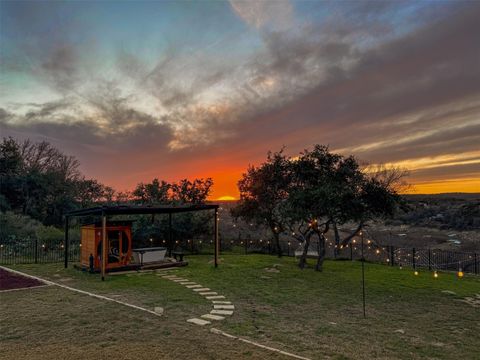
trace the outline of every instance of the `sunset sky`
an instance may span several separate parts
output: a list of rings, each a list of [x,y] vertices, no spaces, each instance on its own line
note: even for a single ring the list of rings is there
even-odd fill
[[[157,178],[173,181],[188,177],[213,177],[215,182],[212,198],[237,195],[236,182],[249,164],[258,164],[265,159],[268,150],[278,150],[285,146],[287,154],[292,155],[317,143],[326,144],[333,150],[373,164],[393,164],[410,169],[409,181],[417,193],[458,192],[480,192],[480,2],[440,1],[351,1],[234,1],[227,2],[141,2],[137,1],[67,2],[2,1],[0,7],[0,135],[23,139],[46,140],[80,160],[83,173],[119,190],[131,189],[139,182]]]

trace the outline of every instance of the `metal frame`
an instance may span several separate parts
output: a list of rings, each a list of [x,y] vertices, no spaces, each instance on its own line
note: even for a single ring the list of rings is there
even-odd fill
[[[78,210],[72,211],[65,214],[65,242],[64,246],[65,252],[64,267],[68,267],[69,230],[69,220],[71,217],[90,216],[101,216],[102,220],[102,257],[101,272],[102,280],[105,280],[106,272],[106,230],[107,216],[112,215],[166,214],[169,214],[169,247],[171,252],[172,246],[172,214],[177,213],[201,211],[210,210],[214,210],[214,265],[218,268],[218,260],[220,248],[219,244],[218,227],[218,211],[219,205],[213,204],[204,205],[158,206],[104,206]]]

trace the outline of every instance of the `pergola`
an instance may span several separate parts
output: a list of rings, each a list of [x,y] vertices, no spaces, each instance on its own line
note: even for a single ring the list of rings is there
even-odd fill
[[[218,229],[218,211],[219,205],[213,204],[204,204],[201,205],[155,206],[102,206],[72,211],[65,214],[65,256],[64,260],[66,269],[68,266],[69,230],[69,221],[71,217],[92,216],[100,216],[102,219],[102,254],[107,254],[106,228],[108,216],[118,215],[169,214],[169,246],[172,246],[172,214],[176,213],[193,212],[210,210],[214,210],[214,266],[218,267],[219,244]],[[102,255],[101,263],[101,272],[102,280],[105,280],[106,270],[106,256]]]

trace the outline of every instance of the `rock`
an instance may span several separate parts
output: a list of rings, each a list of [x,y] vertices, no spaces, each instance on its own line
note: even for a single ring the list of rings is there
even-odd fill
[[[220,295],[216,295],[214,296],[207,296],[206,299],[210,300],[225,299],[225,296]]]
[[[393,332],[398,333],[405,334],[405,331],[402,329],[398,329]]]
[[[234,310],[234,305],[216,305],[215,303],[214,308],[214,309],[223,310]]]
[[[218,321],[226,319],[225,318],[225,317],[217,315],[209,314],[204,314],[206,315],[201,315],[201,318],[209,320],[214,320]]]
[[[193,319],[188,319],[187,322],[195,324],[201,326],[203,326],[211,323],[211,322],[206,320],[195,318],[191,318]]]
[[[442,290],[441,292],[446,294],[455,295],[456,295],[456,293],[452,291],[446,290]]]
[[[164,312],[164,308],[162,307],[154,307],[154,312],[160,315],[162,315]]]
[[[231,310],[214,310],[216,309],[210,311],[212,312],[209,313],[216,315],[232,315],[233,313],[233,311]]]
[[[279,273],[280,271],[278,269],[274,268],[266,268],[264,269],[266,272],[275,273]]]

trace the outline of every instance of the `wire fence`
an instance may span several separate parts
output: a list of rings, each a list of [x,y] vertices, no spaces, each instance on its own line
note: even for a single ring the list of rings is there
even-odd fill
[[[424,249],[389,246],[382,246],[371,240],[365,240],[363,246],[363,254],[366,261],[393,266],[408,267],[415,269],[426,269],[434,271],[462,271],[466,273],[480,274],[480,254],[473,252],[459,252],[437,249]],[[17,264],[48,263],[63,262],[65,252],[63,240],[38,241],[37,239],[29,239],[0,244],[0,264],[6,265]],[[248,239],[230,240],[220,239],[220,252],[227,254],[246,255],[255,253],[277,255],[276,247],[271,240]],[[360,239],[355,239],[346,246],[337,246],[331,241],[326,241],[326,258],[342,260],[360,260],[362,256],[362,245]],[[187,255],[212,254],[214,249],[213,240],[190,239],[174,241],[174,250],[183,252]],[[283,256],[300,257],[303,251],[303,245],[295,241],[280,241]],[[78,240],[70,242],[68,250],[69,261],[77,263],[80,259],[81,244]],[[307,255],[310,259],[318,257],[317,244],[314,240],[310,246]],[[154,247],[167,245],[165,240],[152,242],[148,245]]]

